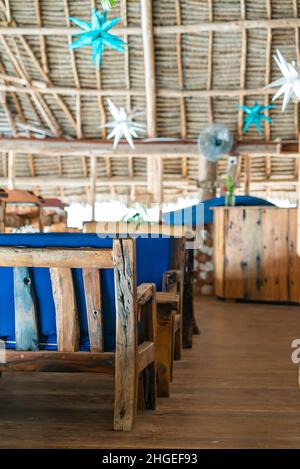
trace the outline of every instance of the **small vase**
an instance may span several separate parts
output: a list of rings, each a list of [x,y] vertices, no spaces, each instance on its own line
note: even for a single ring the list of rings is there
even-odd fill
[[[235,206],[235,196],[231,193],[229,193],[225,195],[225,205],[228,206]]]

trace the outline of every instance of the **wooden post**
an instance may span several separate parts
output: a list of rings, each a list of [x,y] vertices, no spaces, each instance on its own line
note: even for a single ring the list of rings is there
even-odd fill
[[[16,350],[24,350],[22,351],[30,350],[35,351],[39,349],[39,342],[37,322],[36,312],[32,282],[32,278],[28,267],[14,267],[14,291],[15,313],[15,326]]]
[[[102,310],[101,299],[100,280],[99,269],[82,269],[83,276],[85,295],[87,313],[90,347],[90,352],[103,352],[103,331]]]
[[[79,321],[77,313],[75,294],[74,289],[71,269],[64,267],[58,268],[53,266],[50,270],[54,300],[56,312],[57,342],[58,351],[65,352],[73,352],[79,350],[79,340],[80,336],[79,327]]]
[[[200,156],[199,159],[198,176],[199,186],[199,200],[202,201],[208,198],[214,197],[216,190],[215,186],[215,182],[217,178],[217,163],[214,163],[207,160],[202,156]]]
[[[115,239],[113,243],[113,256],[116,300],[116,346],[115,369],[115,403],[114,430],[130,431],[132,429],[137,408],[137,391],[138,387],[137,358],[137,311],[135,257],[135,242],[131,239]]]

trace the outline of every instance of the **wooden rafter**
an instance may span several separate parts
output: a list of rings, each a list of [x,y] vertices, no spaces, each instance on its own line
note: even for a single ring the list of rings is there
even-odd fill
[[[133,151],[125,142],[121,142],[116,150],[112,152],[110,143],[90,139],[80,140],[51,139],[3,138],[0,137],[0,146],[3,151],[8,151],[12,150],[20,153],[45,154],[50,156],[59,154],[64,155],[80,156],[85,155],[86,157],[97,156],[113,158],[131,155],[137,158],[146,158],[151,155],[158,156],[162,158],[176,158],[184,156],[193,157],[199,157],[196,141],[191,140],[189,141],[163,142],[137,142]],[[236,155],[247,154],[254,157],[270,155],[269,156],[299,157],[297,141],[275,142],[250,141],[246,142],[238,142],[233,150]]]
[[[45,102],[42,96],[39,92],[35,90],[31,90],[30,97],[34,103],[43,118],[55,136],[59,136],[59,128],[48,106]],[[26,85],[30,87],[30,82],[27,74],[24,68],[21,63],[21,57],[19,53],[18,56],[19,62],[17,58],[10,47],[4,36],[0,35],[0,40],[4,47],[6,52],[19,76],[26,81]],[[14,40],[14,45],[18,51],[18,46]]]
[[[73,95],[101,97],[107,96],[108,97],[124,96],[139,97],[145,97],[146,95],[145,91],[133,89],[128,90],[122,89],[97,89],[82,88],[79,90],[71,87],[43,86],[39,83],[33,82],[28,86],[19,87],[12,85],[0,85],[0,91],[5,91],[32,94],[33,92],[37,92],[41,94],[54,94]],[[276,93],[273,89],[262,87],[257,87],[259,88],[232,89],[186,90],[177,90],[161,88],[156,90],[156,96],[168,98],[187,98],[191,97],[198,98],[221,97],[234,97],[256,95],[272,95]],[[15,77],[2,74],[0,74],[0,78],[5,81],[18,82],[22,82],[26,83],[26,81]]]
[[[245,29],[241,31],[242,39],[241,37],[242,42],[241,53],[240,76],[240,88],[244,90],[246,83],[246,75],[247,53],[247,30]],[[243,137],[243,114],[244,116],[243,110],[239,110],[238,124],[238,128],[239,138],[242,139]],[[245,0],[240,0],[241,14],[241,18],[244,22],[246,18],[246,5]],[[244,105],[244,97],[242,94],[239,99],[239,105],[242,106]]]
[[[48,76],[49,71],[48,64],[47,51],[46,44],[46,40],[45,36],[40,36],[40,48],[41,54],[42,66],[44,71]],[[37,21],[38,26],[41,27],[43,26],[41,10],[40,0],[34,0],[35,2],[35,9]]]
[[[84,138],[84,135],[82,129],[81,103],[81,97],[79,93],[77,93],[75,98],[76,100],[76,134],[78,139]],[[71,63],[72,71],[75,85],[77,92],[80,88],[80,81],[77,66],[75,52],[73,49],[69,48]],[[69,18],[70,16],[68,0],[63,0],[64,11],[65,13],[67,26],[70,27],[70,22]],[[81,157],[82,164],[83,176],[86,177],[88,172],[87,167],[87,162],[85,157]],[[69,34],[68,39],[69,46],[72,42],[72,38]],[[88,188],[85,193],[88,194]]]
[[[141,0],[141,20],[143,35],[144,66],[145,72],[145,84],[147,119],[147,125],[148,137],[151,138],[156,137],[157,132],[156,127],[156,95],[155,72],[155,62],[154,45],[153,28],[152,7],[152,3],[147,0]]]
[[[86,193],[86,199],[96,198],[97,189],[104,185],[106,194],[116,195],[120,184],[130,187],[130,196],[133,201],[148,190],[156,200],[163,201],[165,194],[187,195],[196,189],[195,181],[199,157],[195,142],[187,140],[197,132],[196,124],[199,120],[199,133],[204,122],[201,118],[188,116],[195,108],[195,100],[208,103],[208,123],[212,123],[219,114],[219,103],[235,100],[243,105],[248,96],[260,95],[266,105],[270,103],[274,90],[259,86],[250,89],[251,78],[259,62],[253,62],[253,49],[257,48],[258,41],[252,41],[248,31],[262,30],[266,32],[265,68],[262,72],[262,86],[272,82],[272,34],[274,29],[290,29],[295,38],[297,63],[300,63],[299,37],[300,20],[297,0],[290,0],[293,7],[293,18],[272,18],[272,0],[264,0],[266,8],[266,18],[255,20],[246,20],[246,0],[240,0],[240,21],[215,21],[215,0],[206,0],[208,16],[190,24],[185,17],[185,7],[180,0],[174,0],[175,20],[173,24],[157,26],[157,10],[152,14],[152,1],[141,0],[141,22],[136,26],[131,26],[136,20],[138,9],[128,4],[128,0],[120,0],[122,23],[113,32],[127,41],[135,34],[143,46],[144,54],[145,84],[141,83],[140,65],[136,66],[135,45],[137,41],[130,41],[130,53],[123,55],[125,88],[117,89],[117,81],[113,80],[110,88],[105,89],[99,70],[95,71],[96,77],[95,86],[87,79],[82,65],[85,59],[82,54],[67,49],[67,43],[72,41],[71,34],[83,31],[70,25],[69,0],[62,0],[65,17],[65,26],[53,27],[44,26],[43,21],[46,11],[42,11],[42,2],[33,0],[36,26],[28,27],[22,26],[22,18],[17,25],[10,10],[9,0],[0,0],[0,7],[6,18],[0,25],[0,34],[10,49],[10,55],[3,44],[2,58],[4,67],[0,67],[0,91],[9,98],[3,102],[3,111],[11,127],[16,144],[12,145],[6,140],[1,140],[6,161],[9,152],[28,154],[30,178],[15,178],[15,183],[35,185],[43,182],[34,166],[35,155],[49,157],[49,165],[58,163],[58,179],[50,178],[44,187],[61,187],[61,194],[64,187],[80,187],[81,181]],[[122,142],[116,151],[112,151],[111,143],[106,142],[106,129],[102,129],[102,142],[87,140],[83,134],[88,114],[83,113],[83,101],[97,100],[100,118],[92,109],[95,130],[95,121],[104,124],[107,118],[104,103],[106,97],[121,97],[126,103],[127,112],[131,111],[134,103],[146,101],[148,135],[155,138],[161,132],[179,135],[183,141],[164,144],[160,142],[137,143],[135,152]],[[295,142],[282,144],[278,147],[270,140],[278,135],[278,128],[266,122],[266,142],[260,144],[238,145],[235,149],[241,161],[245,157],[250,167],[252,157],[266,157],[261,161],[253,161],[253,170],[246,181],[246,190],[265,188],[270,193],[275,188],[273,178],[278,176],[281,164],[274,157],[284,156],[293,158],[293,163],[289,160],[283,173],[289,176],[290,187],[295,188],[295,175],[299,175],[299,160]],[[221,33],[235,33],[241,40],[240,76],[234,75],[237,87],[217,81],[214,76],[226,60],[220,56],[219,42]],[[73,83],[63,82],[58,87],[48,66],[53,63],[53,51],[46,47],[47,36],[55,36],[64,37],[66,50],[70,55],[70,65],[74,79]],[[183,61],[182,50],[183,34],[191,35],[185,44],[190,52],[192,35],[204,32],[208,53],[207,70],[203,59],[193,52]],[[36,127],[47,128],[57,137],[66,126],[66,120],[71,123],[82,146],[77,146],[72,135],[66,134],[63,141],[53,139],[52,147],[47,137],[37,143],[31,139]],[[75,172],[82,163],[82,178],[65,177],[62,168],[62,155],[77,157]],[[162,125],[162,117],[169,114],[166,103],[174,99],[179,104],[180,116],[180,127],[174,120]],[[106,177],[93,183],[92,163],[97,157]],[[18,136],[20,121],[25,124],[29,142],[34,146],[21,145]],[[166,42],[174,40],[176,56],[164,54],[160,46]],[[204,79],[190,70],[194,58],[200,62]],[[296,136],[299,131],[298,115],[299,105],[294,103],[294,125]],[[238,122],[239,141],[247,138],[242,136],[243,113],[239,111]],[[114,175],[119,174],[119,157],[124,157],[123,165],[125,178],[115,179]],[[38,52],[31,48],[30,35],[36,36],[34,42],[40,46]],[[25,120],[32,111],[36,122],[33,126]],[[276,182],[276,188],[286,190],[284,179]],[[67,106],[65,96],[72,96],[72,108]],[[156,36],[164,36],[164,42],[158,42],[155,50]],[[144,164],[139,158],[147,160],[148,178],[145,173]],[[157,97],[160,106],[158,120],[155,108]],[[254,181],[260,170],[265,180]],[[173,168],[171,160],[164,166],[164,159],[177,159]],[[133,160],[138,174],[143,174],[143,179],[135,177]],[[241,164],[240,169],[242,182],[245,174],[244,168]],[[90,0],[90,5],[99,7],[97,0]],[[8,170],[1,181],[8,183]],[[155,68],[155,51],[160,58]],[[163,79],[161,74],[164,67],[168,68]],[[249,75],[247,68],[247,56],[249,52]],[[170,115],[174,112],[175,107],[170,106]],[[170,88],[166,79],[170,73]],[[9,60],[17,73],[12,72]],[[225,163],[221,161],[220,174]],[[63,112],[55,113],[58,106]],[[118,165],[114,164],[114,158],[118,158]],[[92,184],[96,193],[92,197]],[[105,58],[110,66],[110,56]],[[287,118],[282,127],[287,127]],[[79,80],[79,61],[81,66]],[[34,80],[31,69],[35,71]],[[245,188],[241,182],[241,191]]]

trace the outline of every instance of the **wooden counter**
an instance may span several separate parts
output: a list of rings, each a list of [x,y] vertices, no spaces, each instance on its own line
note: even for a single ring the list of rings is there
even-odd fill
[[[231,299],[243,299],[263,301],[290,302],[299,303],[300,261],[296,253],[297,217],[297,209],[291,209],[272,207],[216,207],[214,215],[214,266],[215,294],[220,297]]]

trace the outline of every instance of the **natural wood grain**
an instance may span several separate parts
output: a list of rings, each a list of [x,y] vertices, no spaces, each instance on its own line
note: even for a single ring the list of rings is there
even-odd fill
[[[28,268],[18,267],[14,269],[14,294],[15,316],[15,328],[16,350],[30,350],[35,351],[39,349],[39,339],[35,301],[32,280],[32,276]]]
[[[175,312],[170,304],[158,304],[157,339],[156,355],[157,375],[157,395],[160,397],[169,397],[170,393],[170,383],[172,379],[173,359],[174,329]]]
[[[227,211],[220,210],[214,212],[213,236],[214,242],[214,289],[216,295],[222,297],[224,294],[224,267],[225,269],[224,261],[225,263],[224,254],[225,256],[224,235],[225,235],[224,230],[225,225],[227,222]]]
[[[108,353],[76,352],[76,354],[72,353],[48,351],[28,352],[24,352],[6,351],[6,363],[0,366],[0,371],[18,372],[16,371],[41,372],[77,372],[93,372],[114,374],[114,353]]]
[[[56,318],[57,340],[57,347],[59,352],[74,352],[79,350],[79,340],[80,336],[79,325],[74,288],[71,269],[67,268],[51,268],[50,271],[52,285],[54,304],[55,302]]]
[[[149,342],[145,341],[138,347],[138,374],[142,371],[152,363],[155,361],[155,346],[153,342]]]
[[[34,248],[0,247],[0,266],[34,267],[57,267],[80,268],[112,268],[112,254],[110,249],[95,249],[49,248]]]
[[[139,306],[142,306],[149,302],[152,297],[153,291],[153,284],[148,283],[144,283],[140,285],[139,285],[137,289],[137,299]]]
[[[167,292],[178,293],[179,297],[179,300],[177,304],[173,305],[176,316],[178,319],[177,326],[174,330],[173,349],[174,359],[180,360],[181,356],[182,344],[182,331],[183,309],[183,276],[184,272],[182,268],[181,270],[170,270],[164,273],[163,280],[163,290]]]
[[[167,304],[172,303],[178,304],[179,300],[179,294],[177,293],[165,291],[161,292],[157,292],[156,295],[157,303]]]
[[[135,245],[134,241],[130,239],[126,240],[117,239],[113,241],[113,254],[116,300],[116,347],[115,370],[115,400],[114,429],[119,430],[128,431],[132,429],[137,408],[137,307],[135,259]]]
[[[155,284],[148,284],[151,295],[148,295],[148,302],[142,301],[139,305],[139,336],[144,342],[139,347],[138,370],[144,369],[140,376],[143,382],[143,399],[145,408],[154,410],[156,408],[157,396],[157,388],[156,383],[157,379],[156,360],[157,338],[157,310],[156,289]]]
[[[90,347],[91,352],[103,352],[103,322],[101,298],[100,278],[99,269],[83,269],[83,277],[85,294],[85,298],[86,304],[89,335]]]
[[[208,448],[212,449],[233,448],[300,448],[299,428],[300,422],[300,404],[297,380],[297,366],[290,361],[291,343],[300,329],[300,318],[298,308],[293,306],[246,303],[230,303],[202,297],[196,300],[196,313],[202,329],[202,335],[194,337],[193,349],[183,350],[183,359],[175,364],[170,399],[158,399],[157,409],[153,411],[141,411],[132,432],[111,432],[114,381],[113,376],[99,376],[95,374],[4,373],[0,381],[0,447],[13,449],[20,448],[176,448]]]
[[[184,348],[188,348],[192,347],[193,343],[193,334],[199,333],[199,329],[195,318],[194,305],[193,282],[194,260],[194,249],[185,249],[185,258],[184,273],[183,286],[182,325],[182,345]]]
[[[288,209],[273,207],[254,207],[215,208],[214,226],[215,290],[217,296],[234,299],[244,299],[266,301],[291,302],[299,302],[299,295],[298,290],[300,262],[296,252],[297,224],[297,209]]]

